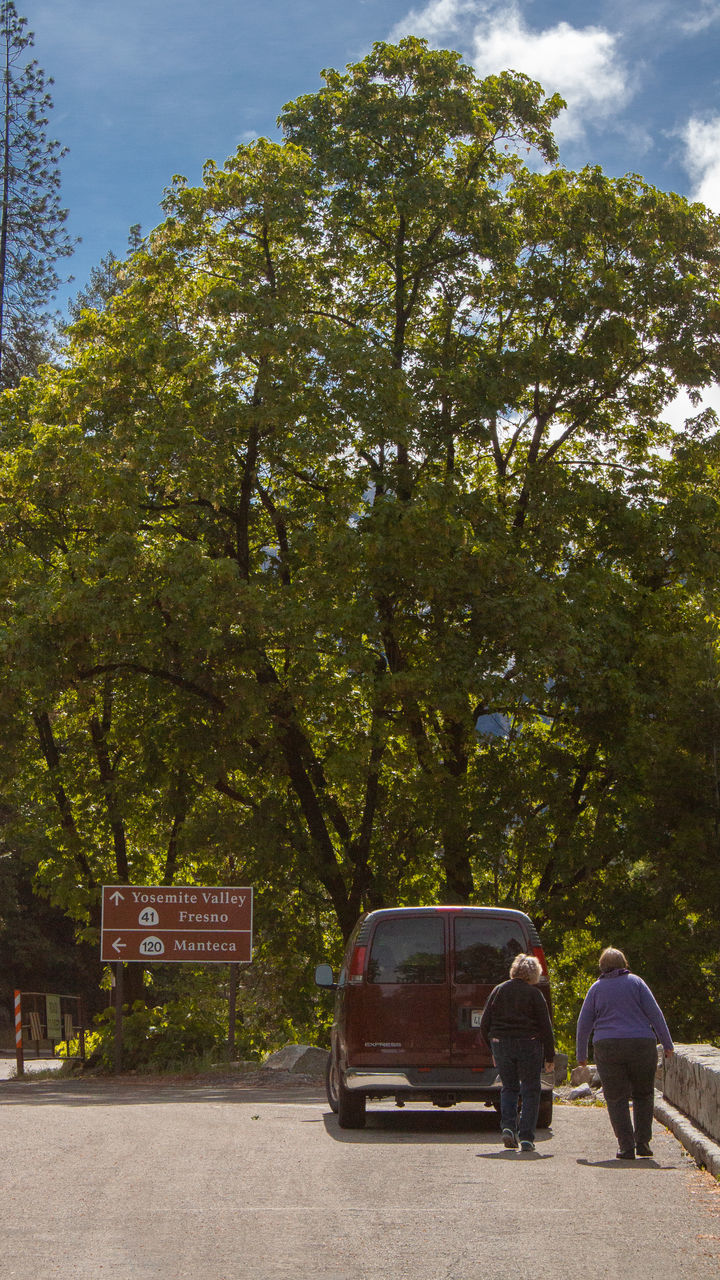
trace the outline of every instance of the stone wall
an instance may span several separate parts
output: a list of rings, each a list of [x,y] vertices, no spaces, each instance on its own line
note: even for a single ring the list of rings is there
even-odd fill
[[[679,1110],[716,1142],[720,1143],[720,1050],[708,1044],[675,1044],[675,1054],[664,1061],[663,1095],[668,1102]]]

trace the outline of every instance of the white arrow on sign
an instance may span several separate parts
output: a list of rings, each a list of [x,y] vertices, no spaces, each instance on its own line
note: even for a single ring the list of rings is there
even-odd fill
[[[110,900],[115,902],[115,905],[124,900],[124,895],[117,890],[112,894],[110,896]]]
[[[114,941],[112,945],[116,952],[120,952],[121,950],[126,948],[126,944],[119,938]]]

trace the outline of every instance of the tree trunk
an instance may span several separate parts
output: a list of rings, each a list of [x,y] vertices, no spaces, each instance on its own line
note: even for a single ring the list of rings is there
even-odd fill
[[[2,385],[2,376],[4,345],[4,311],[9,213],[10,138],[10,112],[11,106],[10,83],[10,45],[9,34],[6,28],[5,35],[6,54],[5,69],[5,84],[4,107],[5,113],[3,143],[3,163],[2,208],[0,218],[0,385]]]

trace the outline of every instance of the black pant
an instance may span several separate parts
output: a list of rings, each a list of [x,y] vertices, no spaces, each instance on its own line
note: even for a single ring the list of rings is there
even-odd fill
[[[657,1048],[655,1040],[650,1038],[617,1038],[599,1040],[594,1043],[595,1061],[602,1085],[609,1116],[620,1150],[627,1151],[639,1144],[650,1143],[654,1106],[654,1086],[657,1063]],[[630,1099],[633,1107],[632,1120],[630,1113]]]

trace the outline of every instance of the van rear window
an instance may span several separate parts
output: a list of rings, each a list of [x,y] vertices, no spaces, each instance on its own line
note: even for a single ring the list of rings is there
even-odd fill
[[[460,917],[455,919],[455,966],[454,981],[459,984],[473,984],[478,983],[495,985],[509,978],[509,968],[515,956],[526,951],[526,942],[519,924],[515,920],[489,917]]]
[[[368,967],[368,982],[375,983],[430,984],[446,982],[444,923],[440,917],[418,916],[400,919],[396,918],[378,922],[374,935]]]

